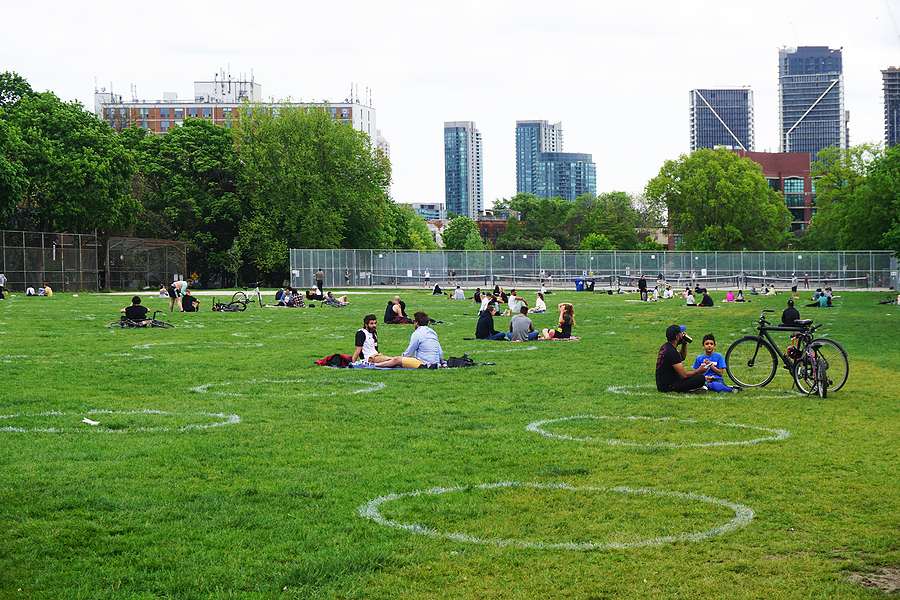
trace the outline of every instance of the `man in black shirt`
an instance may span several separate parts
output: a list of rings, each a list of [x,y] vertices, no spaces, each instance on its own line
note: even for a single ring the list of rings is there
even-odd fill
[[[139,296],[133,296],[131,305],[120,310],[120,312],[125,313],[125,318],[132,321],[141,322],[145,320],[148,312],[146,307],[141,306],[141,300]]]
[[[638,283],[638,288],[640,293],[640,297],[642,301],[647,301],[647,283],[644,275],[641,275],[640,279]]]
[[[800,320],[800,313],[794,306],[794,301],[792,300],[788,300],[787,307],[783,312],[782,317],[782,325],[789,327],[796,327],[795,321]]]
[[[685,392],[703,387],[706,383],[706,373],[709,365],[703,364],[698,370],[686,370],[683,363],[686,356],[687,348],[690,339],[685,333],[685,326],[671,325],[666,330],[667,342],[659,349],[656,366],[656,384],[659,392]]]
[[[499,332],[494,329],[493,318],[495,311],[494,305],[489,305],[487,309],[481,313],[476,328],[476,339],[501,340],[505,337],[505,332]]]

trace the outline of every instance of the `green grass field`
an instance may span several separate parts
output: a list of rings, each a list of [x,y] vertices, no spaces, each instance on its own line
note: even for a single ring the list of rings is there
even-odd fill
[[[131,296],[87,294],[0,300],[0,598],[107,599],[134,598],[412,598],[691,598],[870,598],[878,594],[850,578],[874,579],[882,569],[900,566],[900,307],[876,305],[885,293],[844,293],[833,309],[800,308],[850,355],[849,382],[826,399],[798,395],[783,368],[768,387],[736,394],[664,395],[655,392],[653,370],[666,325],[682,323],[695,338],[688,357],[691,363],[704,333],[715,333],[720,353],[750,328],[762,308],[784,309],[786,295],[700,310],[668,302],[639,303],[637,297],[568,292],[547,297],[549,307],[562,300],[575,302],[578,341],[521,343],[473,341],[477,309],[470,303],[433,297],[424,291],[400,291],[410,313],[421,308],[443,323],[435,326],[446,356],[468,355],[497,365],[434,371],[317,368],[312,361],[333,353],[350,354],[364,313],[378,315],[381,351],[394,356],[404,350],[413,327],[380,324],[391,291],[351,295],[349,308],[275,309],[252,307],[241,313],[213,313],[205,296],[198,314],[165,313],[176,329],[108,330]],[[531,316],[540,329],[556,322],[550,313]],[[150,309],[167,307],[167,301],[142,295]],[[496,317],[497,329],[506,329],[509,318]]]

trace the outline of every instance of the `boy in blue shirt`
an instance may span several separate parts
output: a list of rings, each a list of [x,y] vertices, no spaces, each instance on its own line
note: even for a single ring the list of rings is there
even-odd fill
[[[695,359],[694,368],[695,370],[705,363],[709,363],[709,368],[707,374],[707,387],[711,390],[717,392],[722,392],[739,393],[741,388],[737,386],[731,388],[724,383],[723,375],[726,365],[724,357],[719,353],[715,351],[716,343],[713,334],[706,334],[703,338],[703,343],[704,353],[700,355]]]

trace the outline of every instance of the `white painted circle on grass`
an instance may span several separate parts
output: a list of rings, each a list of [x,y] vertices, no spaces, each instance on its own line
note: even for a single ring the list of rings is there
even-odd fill
[[[550,484],[506,481],[496,483],[446,488],[436,487],[429,490],[387,495],[376,498],[359,507],[357,512],[360,516],[385,526],[408,531],[415,534],[446,538],[457,541],[477,544],[532,549],[555,549],[580,551],[606,549],[621,549],[661,545],[685,541],[699,541],[724,534],[747,525],[754,519],[754,512],[746,506],[717,499],[704,495],[626,487],[605,488],[601,487],[575,487],[564,484]],[[626,494],[662,496],[715,504],[734,511],[734,517],[725,524],[703,531],[651,538],[634,542],[563,542],[559,543],[526,541],[517,539],[488,539],[457,532],[443,532],[415,523],[402,523],[383,517],[379,508],[385,503],[409,497],[432,496],[475,489],[494,489],[515,487],[529,488],[543,490],[560,490],[603,493],[610,492]]]
[[[357,381],[346,381],[338,380],[316,379],[275,380],[265,379],[255,379],[240,383],[230,382],[210,383],[190,388],[189,391],[236,397],[250,396],[255,397],[268,396],[285,397],[283,396],[306,397],[328,396],[346,393],[351,394],[365,393],[377,391],[385,387],[384,383],[361,380]],[[331,387],[338,385],[361,386],[355,389],[350,389],[343,391],[326,391],[322,393],[318,392],[318,387],[310,387],[310,391],[296,392],[278,388],[270,392],[249,392],[241,390],[241,386],[256,385],[259,384],[270,384],[274,386],[283,386],[299,384],[313,384]]]
[[[200,412],[186,413],[148,409],[128,411],[115,411],[99,409],[84,412],[69,412],[49,411],[42,413],[0,415],[0,424],[4,419],[23,418],[56,417],[65,420],[74,420],[79,424],[75,427],[63,428],[56,428],[36,427],[28,429],[20,427],[0,426],[0,432],[31,433],[125,433],[137,431],[142,432],[154,432],[183,431],[207,429],[240,423],[240,417],[234,414],[228,415],[221,413]],[[210,423],[185,425],[180,427],[140,427],[133,429],[108,429],[101,426],[94,426],[82,425],[80,418],[86,415],[93,416],[102,422],[102,415],[141,415],[151,417],[155,415],[167,416],[206,417],[211,417],[219,420]]]
[[[671,448],[690,447],[709,447],[753,444],[770,441],[779,441],[790,437],[790,432],[782,429],[774,429],[741,424],[711,421],[707,423],[719,426],[766,432],[770,436],[738,441],[718,441],[703,443],[637,443],[624,441],[620,439],[604,439],[589,437],[577,437],[545,431],[542,427],[547,424],[581,419],[646,421],[659,422],[670,422],[688,424],[699,424],[699,421],[686,419],[658,418],[635,416],[626,417],[586,415],[575,415],[567,417],[537,421],[531,423],[526,426],[526,430],[541,434],[546,437],[570,441],[595,442],[609,445],[641,447],[667,447]]]
[[[208,342],[204,344],[196,344],[173,342],[153,342],[134,346],[133,349],[148,349],[153,346],[177,345],[181,348],[193,349],[210,348],[241,348],[262,347],[263,343],[246,343],[236,342],[232,343],[226,342]]]

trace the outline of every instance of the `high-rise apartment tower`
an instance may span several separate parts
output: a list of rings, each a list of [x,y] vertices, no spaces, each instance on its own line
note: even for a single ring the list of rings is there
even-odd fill
[[[474,220],[484,210],[482,152],[482,137],[472,121],[453,121],[444,123],[445,177],[445,194],[446,210]]]
[[[890,67],[882,72],[883,82],[884,104],[885,132],[885,143],[887,147],[892,147],[900,143],[900,68],[894,67]]]
[[[727,89],[695,89],[690,92],[690,152],[703,148],[723,147],[748,151],[754,151],[755,139],[753,104],[753,93],[748,87]]]
[[[596,194],[596,167],[590,154],[563,152],[563,135],[561,123],[552,124],[543,120],[516,121],[516,178],[517,192],[530,193],[542,198],[561,197],[566,200],[572,201],[583,194]]]
[[[849,140],[848,126],[849,114],[844,108],[844,80],[842,72],[842,51],[822,46],[810,46],[794,48],[782,48],[779,52],[779,104],[780,152],[809,152],[814,161],[818,151],[828,147],[847,148]]]

